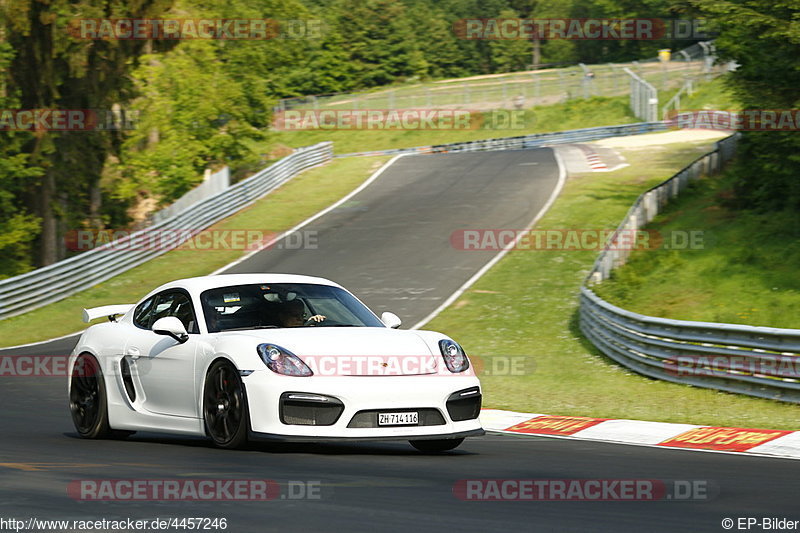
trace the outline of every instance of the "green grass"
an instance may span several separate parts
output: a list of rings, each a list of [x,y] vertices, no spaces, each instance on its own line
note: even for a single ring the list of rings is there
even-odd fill
[[[726,85],[728,76],[721,76],[708,82],[697,84],[692,96],[681,97],[681,108],[686,109],[716,109],[727,110],[740,109],[740,105],[731,91]]]
[[[332,139],[337,153],[409,147],[463,141],[627,123],[638,121],[630,112],[627,97],[596,97],[588,99],[577,99],[564,103],[539,107],[532,110],[533,120],[526,121],[524,129],[494,129],[422,131],[334,131],[326,130],[291,132],[277,132],[269,142],[256,147],[270,159],[283,148],[305,146]],[[149,287],[181,275],[201,275],[234,260],[238,254],[230,251],[207,252],[199,263],[195,261],[190,252],[176,251],[72,297],[23,316],[0,321],[0,347],[44,339],[78,330],[82,325],[69,315],[76,309],[126,300],[138,300],[138,286],[144,282]],[[311,204],[325,206],[336,199],[335,194],[343,195],[359,181],[348,181],[358,174],[357,166],[364,163],[347,163],[338,161],[329,167],[333,174],[329,178],[338,180],[326,184],[312,194],[303,191],[303,197]],[[276,219],[263,227],[257,215],[248,210],[230,219],[248,224],[248,228],[266,228],[275,231],[288,226],[280,226],[281,221]],[[41,333],[41,323],[56,324],[51,332]],[[296,183],[306,183],[306,178],[301,178],[286,185],[291,191]],[[339,168],[346,175],[351,169],[355,172],[338,181]],[[279,198],[283,190],[278,190],[267,198]],[[162,269],[169,271],[169,275],[158,274]],[[329,188],[334,188],[337,192],[331,197]],[[176,265],[173,272],[167,265]],[[317,176],[313,170],[309,175]]]
[[[729,426],[797,429],[797,406],[789,404],[669,383],[640,376],[608,360],[583,338],[577,327],[578,291],[596,256],[596,251],[520,251],[512,251],[450,307],[425,327],[450,334],[481,362],[477,366],[492,368],[492,361],[502,357],[517,356],[526,358],[522,375],[482,375],[487,407],[549,414],[634,419]],[[667,178],[709,148],[709,144],[674,144],[642,150],[622,150],[631,166],[614,172],[576,175],[569,178],[561,195],[537,226],[541,229],[611,229],[618,225],[637,196],[647,188]]]
[[[486,127],[470,130],[410,130],[392,131],[370,130],[328,130],[278,131],[273,133],[270,140],[255,147],[257,151],[268,154],[287,146],[294,148],[329,140],[334,141],[334,150],[338,154],[397,148],[403,148],[541,133],[639,122],[629,109],[629,96],[604,97],[599,96],[587,99],[574,99],[567,102],[535,107],[527,111],[521,128],[503,128],[501,121],[492,121],[489,117],[490,111],[484,114],[486,125],[495,124],[499,127],[495,129]],[[730,94],[723,85],[724,75],[707,82],[698,79],[694,96],[681,98],[681,107],[685,109],[732,109],[736,107]],[[660,105],[664,104],[678,89],[659,92]],[[369,108],[381,108],[373,105]]]
[[[716,109],[723,110],[730,110],[737,109],[741,107],[737,102],[733,94],[727,86],[726,81],[729,75],[722,75],[707,81],[700,77],[696,79],[691,97],[685,93],[680,98],[680,105],[679,109],[684,110]],[[667,91],[659,91],[659,114],[664,105],[678,92],[678,88]]]
[[[461,130],[446,129],[438,130],[408,130],[392,131],[370,130],[312,130],[275,132],[268,143],[258,146],[257,150],[268,153],[280,146],[300,147],[329,140],[334,142],[334,149],[337,154],[397,148],[403,148],[492,138],[507,137],[536,133],[629,123],[638,121],[628,108],[628,97],[597,97],[583,100],[572,100],[565,103],[539,107],[529,111],[521,129],[510,128]]]
[[[482,375],[487,407],[554,414],[786,429],[797,429],[797,406],[679,385],[638,376],[607,359],[582,337],[577,328],[578,289],[598,252],[594,250],[516,251],[509,254],[448,309],[425,327],[453,334],[475,358],[476,366],[487,368],[504,356],[525,357],[524,375]],[[665,179],[710,148],[710,144],[688,143],[634,150],[622,150],[631,166],[609,173],[591,173],[571,176],[558,200],[536,227],[543,229],[614,229],[637,196],[645,189]],[[197,253],[177,250],[71,298],[27,314],[0,322],[0,337],[4,346],[65,334],[84,327],[79,321],[80,307],[134,301],[156,285],[178,277],[205,274],[237,258],[239,251]],[[254,228],[278,231],[292,226],[350,191],[387,158],[347,158],[301,175],[250,208],[220,223],[215,229]]]
[[[669,235],[697,232],[700,239],[694,249],[669,250],[662,247],[634,252],[626,265],[613,273],[612,278],[596,287],[598,293],[604,298],[627,309],[648,315],[679,319],[790,328],[800,328],[800,277],[796,274],[800,269],[800,214],[795,212],[765,213],[734,211],[726,207],[724,201],[729,189],[729,178],[724,176],[702,179],[670,206],[647,228],[662,233],[670,243]]]
[[[134,303],[155,287],[178,278],[206,275],[235,260],[243,254],[243,250],[204,250],[179,249],[167,253],[98,285],[62,300],[19,316],[0,321],[0,346],[9,346],[43,340],[75,332],[87,327],[81,320],[81,309],[116,303]],[[290,181],[249,207],[209,228],[215,230],[247,229],[278,233],[292,227],[346,195],[356,187],[389,158],[385,157],[360,157],[335,160],[327,165],[307,171]]]

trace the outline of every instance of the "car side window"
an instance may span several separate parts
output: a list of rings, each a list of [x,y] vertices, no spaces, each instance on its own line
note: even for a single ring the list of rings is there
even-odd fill
[[[188,333],[194,334],[199,333],[196,317],[191,300],[186,293],[177,291],[173,292],[166,292],[159,295],[157,303],[155,305],[151,325],[160,318],[169,317],[176,317],[182,322]]]
[[[133,321],[136,326],[143,329],[149,329],[154,309],[154,304],[158,296],[154,296],[149,298],[140,304],[134,311]]]

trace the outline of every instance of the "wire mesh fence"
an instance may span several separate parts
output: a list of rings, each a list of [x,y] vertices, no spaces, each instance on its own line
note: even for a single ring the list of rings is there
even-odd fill
[[[668,62],[654,58],[620,64],[610,63],[590,65],[580,64],[564,68],[545,69],[405,85],[368,92],[302,96],[280,100],[274,111],[278,112],[294,109],[332,110],[401,109],[468,109],[476,111],[494,109],[520,109],[600,96],[608,97],[630,95],[631,88],[624,69],[629,69],[659,91],[677,90],[689,80],[709,79],[727,71],[731,65],[715,63],[713,44],[699,43],[672,54]]]

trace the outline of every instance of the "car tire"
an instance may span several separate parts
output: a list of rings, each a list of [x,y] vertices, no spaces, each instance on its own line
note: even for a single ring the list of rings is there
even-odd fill
[[[413,440],[409,441],[412,446],[421,452],[428,453],[435,453],[448,451],[457,448],[465,439],[463,438],[428,440]]]
[[[80,437],[90,439],[100,439],[112,437],[114,432],[110,428],[108,416],[106,388],[101,368],[96,358],[90,354],[84,353],[78,356],[72,369],[69,404],[74,426]]]
[[[203,392],[203,415],[206,432],[217,447],[228,449],[238,449],[244,447],[247,443],[249,424],[249,410],[245,390],[239,372],[232,363],[226,360],[219,360],[211,366],[206,376]]]

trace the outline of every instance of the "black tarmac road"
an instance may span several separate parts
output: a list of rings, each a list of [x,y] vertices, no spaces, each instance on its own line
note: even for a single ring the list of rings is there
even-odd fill
[[[232,532],[306,531],[723,531],[723,518],[800,518],[797,496],[800,462],[792,461],[531,437],[492,435],[470,439],[454,452],[431,457],[417,453],[407,443],[255,445],[247,451],[216,450],[206,440],[139,433],[126,441],[89,441],[76,438],[66,404],[65,377],[0,377],[0,530],[13,530],[8,519],[24,520],[23,532],[30,517],[66,520],[225,517]],[[393,310],[409,325],[426,316],[485,264],[495,252],[463,252],[450,245],[452,231],[477,228],[524,228],[541,209],[557,184],[558,169],[550,149],[524,151],[408,157],[399,159],[379,179],[347,203],[303,229],[316,235],[317,249],[293,250],[289,246],[262,252],[233,267],[232,272],[280,271],[326,276],[351,289],[376,311]],[[707,488],[708,498],[687,501],[535,502],[461,501],[452,491],[461,479],[643,479],[688,482]],[[279,483],[282,493],[273,501],[241,502],[80,501],[67,491],[76,481],[89,479],[187,480],[266,479]],[[76,342],[73,338],[9,351],[0,354],[67,354]]]
[[[525,229],[544,206],[557,185],[559,170],[552,150],[537,150],[434,155],[399,158],[380,178],[347,202],[300,230],[299,234],[232,267],[225,273],[280,272],[322,276],[336,281],[353,292],[379,314],[388,310],[400,316],[406,327],[412,326],[437,307],[495,255],[496,251],[465,251],[462,230],[491,229]],[[312,240],[315,248],[289,249]]]

